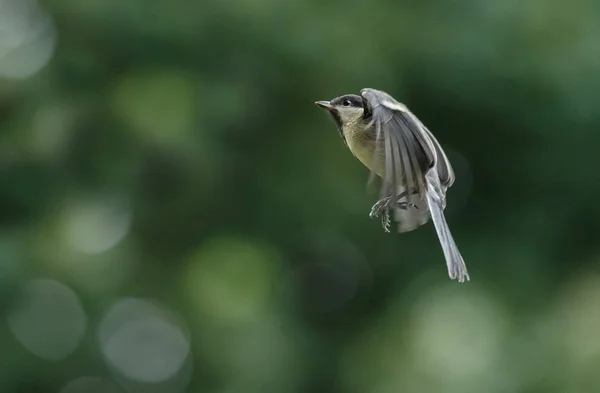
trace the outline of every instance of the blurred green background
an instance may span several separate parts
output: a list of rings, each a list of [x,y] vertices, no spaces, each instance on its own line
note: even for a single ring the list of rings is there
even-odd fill
[[[600,3],[589,0],[411,1],[143,0],[0,0],[0,393],[114,393],[125,392],[293,393],[397,393],[600,392],[600,222],[598,154],[600,143]],[[448,193],[447,219],[473,279],[462,286],[448,279],[444,260],[432,223],[407,234],[387,234],[368,215],[375,198],[366,192],[367,170],[345,149],[332,121],[313,102],[359,91],[363,87],[381,88],[409,106],[440,140],[456,170],[457,181]]]

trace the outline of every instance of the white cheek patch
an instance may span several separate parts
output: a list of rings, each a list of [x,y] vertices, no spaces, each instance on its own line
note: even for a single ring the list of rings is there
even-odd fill
[[[353,122],[359,118],[362,117],[364,110],[361,108],[347,108],[339,111],[342,122],[346,124],[352,122]]]

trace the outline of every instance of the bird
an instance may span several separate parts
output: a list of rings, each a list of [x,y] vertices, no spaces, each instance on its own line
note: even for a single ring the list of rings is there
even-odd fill
[[[390,232],[391,221],[390,212],[394,215],[393,219],[399,233],[412,231],[432,220],[444,254],[450,279],[463,283],[471,280],[463,258],[451,233],[444,214],[446,203],[446,192],[455,182],[455,173],[445,152],[430,130],[403,104],[384,91],[371,88],[362,88],[359,94],[346,94],[327,101],[315,101],[316,105],[328,111],[335,123],[343,142],[360,162],[370,170],[369,185],[377,178],[381,183],[379,198],[372,208],[370,214],[371,219],[380,217],[384,231]]]

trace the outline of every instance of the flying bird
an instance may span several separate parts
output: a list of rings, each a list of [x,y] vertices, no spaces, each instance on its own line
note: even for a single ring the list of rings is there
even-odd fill
[[[398,232],[408,232],[420,227],[432,219],[446,260],[449,278],[462,282],[471,280],[464,261],[453,238],[443,213],[446,206],[446,191],[455,182],[455,175],[451,165],[442,147],[428,128],[404,105],[385,92],[369,88],[360,90],[360,95],[352,94],[343,95],[328,101],[317,101],[316,105],[327,110],[335,122],[342,140],[356,158],[371,171],[370,182],[377,177],[381,180],[379,199],[373,206],[370,213],[371,218],[380,217],[384,230],[390,233],[391,213]]]

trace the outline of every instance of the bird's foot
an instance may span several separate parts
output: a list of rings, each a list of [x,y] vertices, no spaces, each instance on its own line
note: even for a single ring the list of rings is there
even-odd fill
[[[390,232],[391,221],[390,214],[390,210],[397,208],[401,209],[406,210],[410,207],[417,208],[414,204],[406,202],[399,202],[399,198],[396,196],[392,197],[387,197],[383,198],[374,204],[369,215],[371,218],[375,218],[381,216],[382,226],[385,232]]]

